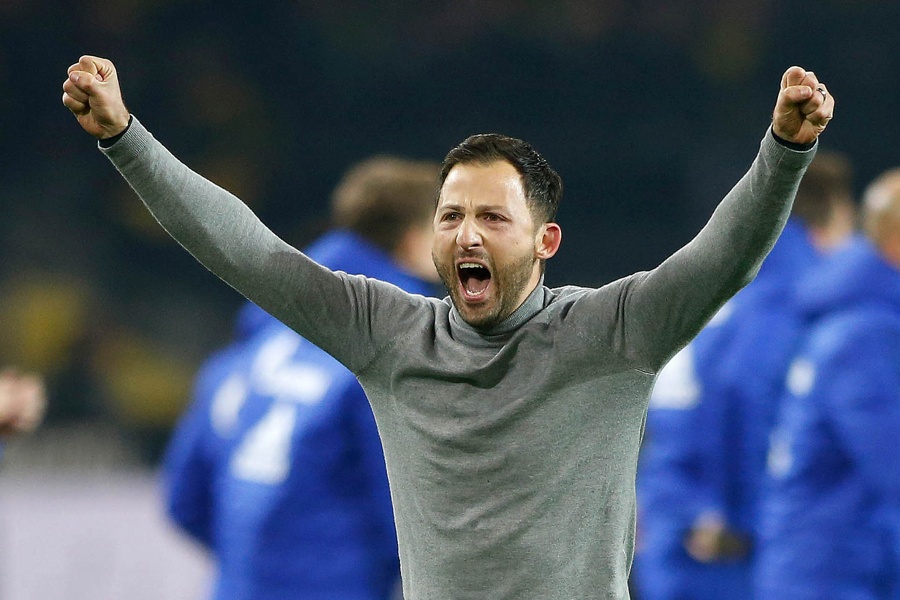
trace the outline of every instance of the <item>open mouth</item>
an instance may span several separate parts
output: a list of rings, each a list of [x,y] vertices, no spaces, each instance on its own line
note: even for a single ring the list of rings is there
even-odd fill
[[[478,262],[466,261],[460,261],[457,265],[457,273],[462,289],[464,298],[468,301],[474,302],[481,300],[485,296],[491,281],[491,272],[486,266]]]

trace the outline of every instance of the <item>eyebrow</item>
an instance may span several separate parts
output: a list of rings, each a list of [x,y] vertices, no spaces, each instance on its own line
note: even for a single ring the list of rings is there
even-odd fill
[[[475,208],[477,212],[505,212],[509,209],[501,205],[477,205]],[[437,210],[441,211],[446,210],[450,210],[460,212],[464,212],[464,206],[457,204],[445,204],[437,206]]]

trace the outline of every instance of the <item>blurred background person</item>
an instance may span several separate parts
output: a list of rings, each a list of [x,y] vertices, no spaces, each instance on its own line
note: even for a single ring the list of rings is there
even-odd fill
[[[757,571],[758,597],[767,600],[895,600],[900,597],[900,574],[896,560],[900,546],[897,526],[900,521],[900,290],[900,169],[891,169],[874,180],[863,195],[863,236],[803,279],[797,299],[806,319],[814,323],[791,367],[769,454],[769,475],[763,501],[760,557]]]
[[[251,303],[240,312],[235,343],[211,356],[198,377],[194,401],[177,427],[165,456],[165,479],[170,517],[189,535],[208,548],[216,560],[217,576],[212,597],[218,600],[278,600],[285,599],[384,600],[394,594],[399,582],[399,559],[388,482],[380,440],[369,404],[355,377],[338,362]],[[333,193],[331,212],[335,227],[306,249],[309,256],[330,268],[381,279],[414,293],[435,295],[437,276],[431,257],[431,220],[439,182],[440,164],[383,156],[363,161],[348,171]]]
[[[746,600],[752,598],[752,574],[760,481],[764,475],[769,436],[781,388],[803,326],[792,297],[797,278],[818,263],[823,255],[843,243],[853,231],[855,220],[850,160],[840,154],[820,151],[802,179],[788,224],[754,281],[727,303],[700,334],[664,367],[652,392],[638,477],[640,540],[634,578],[641,600],[723,599]]]
[[[24,373],[12,367],[0,369],[0,438],[15,434],[29,432],[35,429],[42,421],[46,412],[47,402],[44,381],[40,376],[32,373]]]

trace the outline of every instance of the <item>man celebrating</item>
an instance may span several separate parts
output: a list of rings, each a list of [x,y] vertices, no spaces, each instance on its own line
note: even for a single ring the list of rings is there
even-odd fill
[[[494,134],[471,136],[444,159],[434,221],[433,260],[451,295],[443,301],[410,295],[389,284],[326,269],[278,238],[238,199],[190,170],[158,143],[123,104],[116,69],[109,60],[86,55],[70,68],[62,99],[142,199],[163,227],[204,265],[251,300],[342,362],[359,377],[371,404],[384,447],[396,519],[404,592],[407,600],[462,598],[519,599],[628,598],[627,579],[633,555],[636,463],[649,394],[659,368],[692,337],[727,299],[752,279],[787,219],[791,202],[818,138],[833,114],[833,99],[813,73],[793,66],[783,76],[772,125],[750,170],[725,198],[697,237],[652,271],[638,273],[596,289],[569,287],[551,290],[542,285],[543,264],[558,250],[562,233],[553,220],[561,195],[561,180],[542,157],[526,142]]]

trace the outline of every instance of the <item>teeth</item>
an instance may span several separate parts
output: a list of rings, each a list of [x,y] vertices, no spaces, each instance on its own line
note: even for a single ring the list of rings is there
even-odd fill
[[[482,268],[482,265],[475,263],[460,263],[459,268]]]

